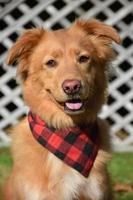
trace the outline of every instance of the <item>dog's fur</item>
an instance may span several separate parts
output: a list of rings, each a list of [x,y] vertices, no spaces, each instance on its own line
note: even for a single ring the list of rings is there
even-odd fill
[[[114,52],[111,47],[112,41],[119,43],[120,39],[116,31],[111,27],[95,20],[88,21],[80,20],[75,23],[71,28],[54,31],[47,31],[43,29],[35,29],[27,30],[17,41],[10,51],[7,60],[8,64],[13,64],[16,60],[19,64],[18,69],[18,74],[21,79],[24,99],[33,112],[39,115],[47,124],[56,128],[63,128],[72,127],[82,123],[93,123],[96,119],[99,125],[101,141],[100,148],[96,159],[88,178],[83,177],[81,174],[66,165],[34,140],[29,128],[27,117],[12,130],[12,148],[14,164],[12,174],[7,183],[5,189],[5,200],[73,200],[77,199],[82,200],[112,200],[112,197],[106,165],[107,162],[110,157],[109,150],[109,143],[108,128],[106,122],[98,118],[97,115],[106,100],[107,96],[108,65],[114,57]],[[82,89],[80,94],[80,98],[87,101],[87,105],[84,111],[75,114],[65,112],[63,103],[69,98],[62,89],[62,83],[69,79],[77,79],[81,81],[82,85]],[[87,60],[80,62],[79,59],[83,55],[87,56]],[[46,64],[49,59],[57,61],[52,65]]]

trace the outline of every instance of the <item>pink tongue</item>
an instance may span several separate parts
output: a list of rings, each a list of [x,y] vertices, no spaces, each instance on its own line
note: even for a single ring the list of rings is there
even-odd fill
[[[73,110],[77,110],[81,108],[83,104],[82,102],[78,103],[72,103],[66,102],[66,106],[70,109]]]

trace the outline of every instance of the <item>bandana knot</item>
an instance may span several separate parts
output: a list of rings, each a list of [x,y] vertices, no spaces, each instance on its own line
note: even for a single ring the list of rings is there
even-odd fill
[[[28,117],[28,119],[31,131],[33,136],[38,142],[66,164],[73,168],[82,174],[83,176],[88,177],[90,171],[92,167],[98,152],[99,146],[99,140],[98,127],[97,123],[85,125],[83,126],[75,127],[64,129],[56,129],[52,127],[48,127],[46,123],[37,115],[31,112],[29,112]]]

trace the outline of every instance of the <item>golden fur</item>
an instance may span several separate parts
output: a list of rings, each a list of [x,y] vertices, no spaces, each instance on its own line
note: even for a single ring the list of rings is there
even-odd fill
[[[93,123],[96,119],[99,125],[101,141],[100,148],[96,159],[88,178],[85,178],[76,171],[66,165],[34,140],[29,128],[27,117],[18,124],[12,131],[12,149],[14,164],[12,173],[5,187],[5,200],[77,200],[112,200],[111,192],[108,174],[106,167],[106,163],[110,157],[109,153],[109,143],[108,128],[106,122],[98,118],[97,115],[107,98],[107,74],[109,62],[114,58],[114,53],[111,47],[112,40],[119,44],[120,39],[116,31],[111,27],[95,20],[87,21],[79,20],[71,28],[51,32],[43,29],[37,29],[27,30],[16,42],[9,52],[7,63],[11,64],[16,61],[19,63],[18,70],[18,75],[21,79],[24,99],[28,106],[51,126],[58,128],[65,128],[83,123]],[[65,112],[63,104],[68,98],[62,89],[61,84],[67,79],[77,79],[81,81],[83,86],[80,98],[87,101],[86,109],[82,112],[73,115]],[[82,63],[78,62],[80,55],[87,55],[88,60]],[[49,66],[46,64],[49,59],[56,60],[56,66]]]

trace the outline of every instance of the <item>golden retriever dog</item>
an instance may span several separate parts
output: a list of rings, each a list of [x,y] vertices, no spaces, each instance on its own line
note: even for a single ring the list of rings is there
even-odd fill
[[[107,101],[108,70],[110,63],[114,58],[115,54],[111,46],[112,42],[120,43],[120,39],[115,29],[110,26],[95,20],[78,20],[69,28],[52,31],[48,31],[41,28],[26,30],[13,46],[9,52],[7,60],[7,64],[18,63],[18,75],[21,79],[24,100],[32,113],[26,117],[16,126],[12,130],[12,151],[14,163],[12,173],[5,187],[5,199],[8,200],[111,200],[113,199],[109,181],[109,176],[107,170],[107,162],[110,158],[110,150],[108,130],[108,126],[105,121],[99,118],[98,114],[102,106]],[[42,127],[44,124],[47,133],[50,129],[49,137],[54,134],[55,140],[50,139],[58,150],[59,142],[61,141],[63,152],[67,145],[71,147],[63,154],[55,155],[49,148],[45,147],[44,140],[41,145],[39,140],[35,134],[35,129],[42,130],[43,134],[47,134]],[[72,133],[72,140],[75,136],[82,140],[82,135],[85,141],[89,141],[91,144],[88,148],[88,153],[84,154],[80,144],[66,144],[66,139],[62,138],[63,133],[69,130],[79,130],[81,126],[81,134]],[[30,125],[29,119],[33,115],[40,121],[41,125],[37,125],[31,129],[32,121]],[[69,157],[70,153],[74,160],[78,156],[79,152],[83,154],[78,164],[75,160],[71,162]],[[88,127],[86,131],[91,131],[91,136],[83,133],[85,128],[82,127]],[[89,155],[89,148],[91,148],[89,156],[86,161],[82,163],[82,159]],[[62,155],[68,158],[60,159]],[[58,136],[54,133],[58,132]],[[67,137],[70,137],[68,132]],[[94,139],[92,145],[92,138]]]

